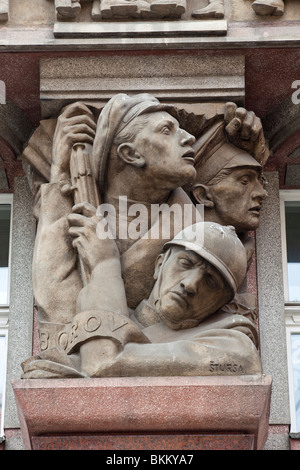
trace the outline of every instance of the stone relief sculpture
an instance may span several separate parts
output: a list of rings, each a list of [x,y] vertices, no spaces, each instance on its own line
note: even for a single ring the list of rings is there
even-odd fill
[[[284,9],[285,5],[283,0],[255,0],[252,5],[252,7],[254,10],[256,14],[264,16],[267,15],[282,16],[284,13]]]
[[[154,0],[150,1],[142,0],[90,0],[92,3],[91,16],[94,21],[121,19],[179,19],[186,10],[186,0]],[[55,4],[58,17],[58,20],[71,20],[77,18],[81,10],[81,2],[78,0],[55,0]]]
[[[58,17],[58,19],[71,19],[76,18],[79,14],[81,10],[81,5],[80,0],[55,0],[55,6]]]
[[[154,0],[150,1],[144,0],[87,0],[92,3],[91,12],[91,17],[94,21],[126,19],[180,19],[186,11],[186,0]],[[208,5],[202,8],[192,11],[191,16],[198,19],[220,19],[224,18],[225,14],[224,0],[208,0]],[[79,17],[81,9],[81,0],[55,0],[55,4],[58,20],[73,20]],[[256,0],[252,3],[252,7],[256,14],[263,16],[269,15],[280,16],[284,14],[284,0]]]
[[[0,0],[0,24],[1,22],[5,22],[8,20],[9,12],[9,0]]]
[[[35,199],[34,210],[38,223],[33,265],[33,285],[38,314],[41,353],[23,363],[24,378],[172,375],[248,374],[260,373],[254,309],[242,287],[252,252],[246,234],[258,226],[259,208],[266,195],[263,185],[262,168],[267,158],[261,123],[253,114],[231,103],[224,105],[224,116],[209,120],[160,102],[152,96],[145,94],[130,96],[118,93],[102,108],[96,104],[74,103],[66,107],[57,118],[44,121],[32,136],[23,156],[30,163]],[[231,209],[238,196],[241,212]],[[199,204],[204,204],[205,209],[203,221]],[[171,222],[164,227],[164,220]]]
[[[220,19],[224,18],[225,14],[224,0],[209,0],[209,4],[205,7],[197,10],[192,11],[192,16],[198,19],[208,19],[213,18]]]

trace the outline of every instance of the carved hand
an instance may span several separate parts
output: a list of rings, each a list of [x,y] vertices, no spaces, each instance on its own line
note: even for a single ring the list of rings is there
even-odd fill
[[[80,347],[81,367],[82,372],[86,374],[89,377],[104,377],[108,376],[107,372],[113,364],[115,358],[119,352],[118,348],[115,342],[110,339],[100,338],[102,339],[94,339],[89,341],[85,343]]]
[[[99,264],[109,259],[119,259],[120,255],[115,240],[112,238],[100,239],[97,235],[97,225],[107,223],[102,215],[96,215],[96,209],[88,203],[80,203],[72,207],[72,214],[68,215],[69,229],[69,233],[73,239],[73,246],[77,249],[82,260],[89,273],[91,273]]]
[[[245,108],[239,107],[234,103],[230,102],[225,104],[224,118],[226,126],[226,132],[230,142],[248,152],[259,162],[263,165],[266,161],[268,157],[268,149],[267,149],[264,135],[261,120],[251,111],[247,111]]]
[[[85,104],[78,102],[72,104],[64,109],[62,113],[59,117],[57,123],[53,141],[53,150],[50,182],[56,182],[70,179],[70,173],[69,166],[71,153],[73,145],[79,142],[92,144],[94,138],[96,127],[92,113]]]

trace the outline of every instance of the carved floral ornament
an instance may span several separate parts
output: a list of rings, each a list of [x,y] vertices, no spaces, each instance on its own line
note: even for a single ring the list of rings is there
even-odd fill
[[[79,17],[83,2],[91,2],[91,16],[92,20],[97,21],[115,19],[180,19],[186,10],[186,0],[120,0],[55,0],[55,4],[58,20],[62,21],[69,20],[73,20]],[[218,19],[224,18],[225,14],[224,0],[208,0],[208,5],[202,8],[192,11],[191,16],[198,19],[209,19],[213,18]],[[270,15],[281,16],[284,12],[284,4],[283,0],[255,0],[251,6],[257,15]]]
[[[224,114],[206,118],[160,102],[149,94],[133,95],[117,94],[104,106],[79,102],[66,106],[57,118],[43,121],[32,136],[22,157],[31,168],[31,185],[34,196],[34,212],[38,222],[33,265],[33,287],[38,313],[41,353],[23,362],[24,378],[91,377],[124,376],[261,374],[256,325],[256,299],[245,290],[244,280],[253,252],[253,239],[247,235],[258,227],[261,206],[266,196],[263,168],[268,156],[260,120],[252,113],[231,103],[224,104]]]

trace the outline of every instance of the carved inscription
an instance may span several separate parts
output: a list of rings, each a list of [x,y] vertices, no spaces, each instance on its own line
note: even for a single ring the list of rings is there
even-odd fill
[[[241,374],[245,374],[242,366],[234,363],[215,363],[214,361],[210,361],[209,371],[212,372],[218,372],[225,373],[229,372]]]

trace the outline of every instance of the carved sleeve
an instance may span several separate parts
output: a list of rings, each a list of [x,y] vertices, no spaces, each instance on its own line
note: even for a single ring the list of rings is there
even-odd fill
[[[40,319],[46,321],[65,323],[71,322],[76,312],[76,299],[82,286],[81,279],[76,266],[77,260],[75,250],[72,248],[71,239],[68,234],[68,228],[67,215],[71,212],[72,204],[71,199],[62,195],[59,183],[54,184],[43,184],[41,190],[41,208],[35,244],[33,264],[33,287],[36,304],[39,310]]]
[[[225,375],[239,375],[248,374],[253,375],[261,373],[261,366],[258,353],[252,341],[244,334],[236,330],[220,330],[208,331],[191,340],[181,340],[168,343],[143,344],[127,343],[122,351],[110,364],[103,364],[103,376],[151,376],[166,375],[171,376],[182,375],[186,376]]]

